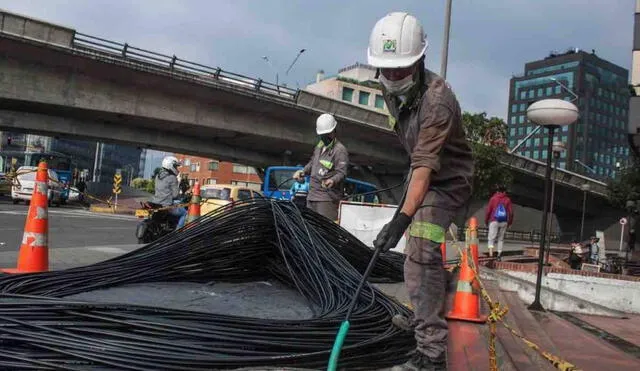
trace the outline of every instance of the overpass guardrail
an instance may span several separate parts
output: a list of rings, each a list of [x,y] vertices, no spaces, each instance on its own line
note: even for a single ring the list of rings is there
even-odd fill
[[[127,43],[121,43],[81,33],[76,32],[72,43],[73,49],[91,55],[116,59],[148,69],[157,69],[175,74],[179,74],[205,84],[216,85],[221,83],[232,87],[264,94],[293,102],[297,100],[298,90],[242,75],[223,70],[219,67],[212,67],[179,58],[175,55],[170,56],[132,46]]]

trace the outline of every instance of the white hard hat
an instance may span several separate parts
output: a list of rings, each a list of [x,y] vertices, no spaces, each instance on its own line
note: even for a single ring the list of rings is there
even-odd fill
[[[180,165],[180,163],[176,157],[172,156],[167,156],[163,158],[162,163],[162,167],[167,170],[174,174],[178,175],[178,168]]]
[[[326,113],[321,115],[317,118],[316,125],[316,131],[318,135],[326,134],[331,132],[337,127],[337,122],[333,115]]]
[[[417,62],[424,54],[428,46],[428,43],[424,34],[422,25],[417,18],[404,12],[393,12],[380,19],[375,25],[370,36],[368,51],[368,64],[378,68],[401,68],[410,66]]]

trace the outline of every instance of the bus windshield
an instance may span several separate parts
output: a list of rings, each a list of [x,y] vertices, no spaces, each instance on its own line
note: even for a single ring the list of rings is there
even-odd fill
[[[293,171],[286,169],[271,169],[269,176],[269,191],[275,191],[277,190],[282,191],[286,191],[290,190],[295,180],[292,179]]]

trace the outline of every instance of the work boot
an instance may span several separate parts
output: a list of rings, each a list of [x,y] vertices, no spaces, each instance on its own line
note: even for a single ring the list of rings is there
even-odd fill
[[[497,254],[496,259],[496,261],[502,261],[502,252],[499,251]]]
[[[446,354],[442,356],[437,359],[431,359],[425,355],[421,353],[416,351],[410,360],[405,363],[401,365],[395,366],[390,371],[447,371],[447,361]]]
[[[415,326],[413,326],[409,318],[400,314],[397,314],[392,317],[392,321],[393,325],[405,331],[409,332],[413,332]]]

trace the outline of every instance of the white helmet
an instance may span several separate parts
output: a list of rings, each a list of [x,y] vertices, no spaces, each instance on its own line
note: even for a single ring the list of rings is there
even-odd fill
[[[326,113],[321,115],[317,118],[316,125],[316,131],[318,135],[326,134],[332,132],[337,126],[337,122],[333,115]]]
[[[176,157],[172,156],[167,156],[163,158],[162,163],[162,167],[175,175],[179,174],[178,173],[178,168],[180,165],[180,163]]]
[[[378,68],[398,68],[409,67],[418,61],[425,54],[428,44],[421,24],[417,18],[404,12],[393,12],[380,19],[375,25],[370,36],[368,51],[368,64]]]

